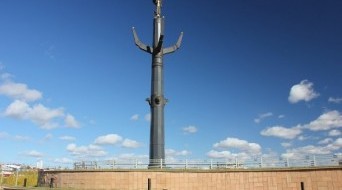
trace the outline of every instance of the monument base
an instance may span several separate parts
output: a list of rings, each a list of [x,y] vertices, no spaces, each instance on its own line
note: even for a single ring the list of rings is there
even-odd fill
[[[162,169],[167,168],[166,164],[164,163],[151,163],[148,165],[148,169]]]

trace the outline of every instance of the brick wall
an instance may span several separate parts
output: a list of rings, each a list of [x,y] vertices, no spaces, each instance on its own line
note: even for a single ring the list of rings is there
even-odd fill
[[[170,190],[286,190],[301,190],[301,181],[305,190],[342,190],[342,167],[335,168],[286,169],[250,170],[202,170],[196,171],[192,170],[188,171],[172,170],[155,171],[145,170],[98,171],[44,171],[44,180],[48,183],[51,176],[55,178],[54,182],[57,187],[66,187],[78,189],[94,189],[98,190],[102,189],[115,190],[140,190],[147,189],[148,185],[148,178],[151,178],[151,190],[161,190],[165,189]]]

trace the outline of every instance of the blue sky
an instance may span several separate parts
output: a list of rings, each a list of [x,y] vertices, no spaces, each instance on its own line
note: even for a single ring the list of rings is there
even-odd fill
[[[272,155],[290,157],[306,154],[340,154],[342,145],[342,34],[342,3],[338,1],[270,1],[222,1],[178,1],[164,0],[163,14],[165,18],[165,46],[175,43],[180,32],[184,32],[183,44],[177,52],[165,56],[164,62],[165,74],[165,96],[170,100],[165,109],[166,151],[168,159],[196,159],[246,157],[258,155]],[[0,147],[1,151],[0,162],[35,164],[39,159],[52,166],[84,159],[93,160],[132,158],[147,158],[149,144],[149,107],[145,99],[150,96],[151,57],[137,48],[134,44],[131,29],[134,25],[143,43],[152,44],[152,23],[154,7],[151,1],[81,0],[31,0],[27,1],[11,0],[0,0]]]

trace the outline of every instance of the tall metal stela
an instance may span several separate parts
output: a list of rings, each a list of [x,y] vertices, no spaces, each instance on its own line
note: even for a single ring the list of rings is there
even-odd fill
[[[164,18],[161,14],[162,0],[153,0],[153,2],[156,6],[156,9],[153,22],[153,43],[152,47],[144,44],[139,39],[134,27],[132,27],[135,44],[142,50],[152,55],[152,67],[151,90],[151,96],[147,100],[150,106],[151,112],[150,140],[149,168],[159,168],[165,166],[165,159],[164,136],[164,106],[166,105],[167,101],[164,96],[163,71],[163,55],[174,52],[180,47],[183,35],[183,33],[181,33],[176,44],[169,47],[163,48],[164,30]]]

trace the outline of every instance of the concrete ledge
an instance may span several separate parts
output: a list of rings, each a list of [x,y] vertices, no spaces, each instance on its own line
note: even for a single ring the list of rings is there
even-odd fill
[[[57,173],[61,172],[66,173],[72,173],[93,172],[163,172],[180,173],[178,172],[185,173],[215,173],[236,172],[264,172],[285,171],[309,171],[330,170],[342,170],[342,166],[328,166],[326,167],[298,167],[276,168],[252,168],[246,169],[240,168],[236,168],[208,169],[90,169],[68,170],[45,170],[45,172],[53,173],[57,172]]]

